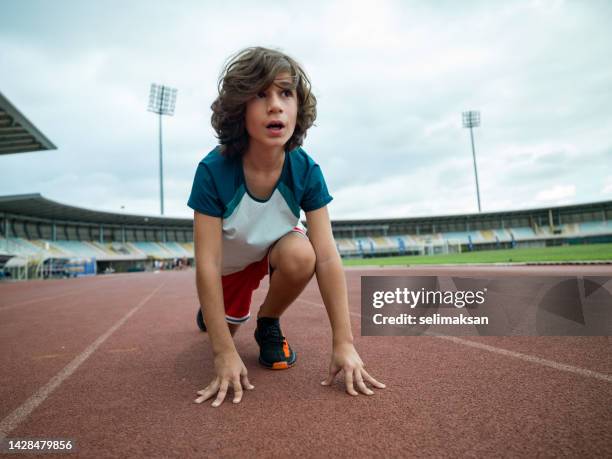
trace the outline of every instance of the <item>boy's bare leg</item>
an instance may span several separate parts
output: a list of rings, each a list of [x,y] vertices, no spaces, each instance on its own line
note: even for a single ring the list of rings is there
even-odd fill
[[[312,245],[308,239],[297,233],[292,232],[279,239],[271,250],[269,259],[273,272],[271,276],[269,289],[266,297],[256,317],[270,317],[279,318],[291,303],[299,296],[314,274],[316,257]]]
[[[240,327],[241,325],[242,324],[238,324],[228,323],[229,330],[231,334],[232,338]]]
[[[235,324],[227,322],[226,322],[227,324],[232,337],[233,337],[239,328],[240,328],[241,324]]]

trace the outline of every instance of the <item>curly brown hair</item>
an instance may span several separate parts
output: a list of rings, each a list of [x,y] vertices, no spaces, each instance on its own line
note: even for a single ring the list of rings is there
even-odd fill
[[[301,66],[293,59],[280,51],[261,47],[248,47],[229,57],[218,81],[218,96],[211,106],[212,111],[211,122],[221,145],[221,153],[230,157],[242,156],[249,146],[249,136],[245,121],[246,103],[258,93],[270,86],[277,75],[282,72],[288,72],[293,78],[298,100],[298,111],[294,133],[285,145],[285,151],[288,152],[302,145],[307,131],[313,124],[316,118],[316,99],[311,90],[310,80]]]

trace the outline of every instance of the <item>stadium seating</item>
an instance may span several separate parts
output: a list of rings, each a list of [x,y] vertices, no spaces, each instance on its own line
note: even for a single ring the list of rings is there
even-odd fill
[[[495,237],[501,242],[508,242],[512,240],[512,236],[508,229],[504,229],[497,229],[491,231],[493,232]]]
[[[580,234],[580,228],[579,224],[575,223],[571,223],[573,224],[565,224],[561,226],[562,231],[560,232],[564,235],[576,235]]]
[[[586,222],[578,224],[581,232],[587,234],[593,234],[610,233],[612,230],[612,220],[606,220],[608,221],[590,222]]]
[[[384,251],[390,249],[397,249],[398,246],[397,243],[398,242],[394,243],[389,239],[391,238],[383,237],[372,237],[371,240],[374,244],[375,249]]]
[[[442,233],[442,238],[447,241],[451,241],[458,242],[464,244],[468,244],[469,240],[468,236],[469,236],[470,232],[444,232],[446,233]]]
[[[9,252],[14,253],[19,256],[25,256],[30,257],[43,256],[46,252],[45,248],[38,245],[31,241],[21,238],[10,237],[12,238],[8,238],[8,244]]]
[[[194,254],[194,246],[193,242],[188,242],[190,243],[184,242],[178,244],[192,257]]]
[[[356,246],[354,241],[351,239],[343,238],[339,238],[341,239],[336,239],[336,241],[340,250],[352,251],[356,250]]]
[[[173,253],[162,246],[162,243],[148,242],[133,242],[126,244],[135,248],[149,257],[163,259],[173,258],[177,257]]]
[[[180,258],[181,257],[188,257],[193,256],[193,250],[189,251],[185,248],[178,242],[165,242],[160,244],[164,249],[172,253],[174,257]]]
[[[494,231],[495,230],[483,230],[481,231],[480,232],[480,237],[483,242],[488,242],[488,243],[492,242],[496,242],[496,235]]]
[[[106,256],[104,252],[93,245],[85,242],[79,241],[54,241],[48,245],[58,247],[66,254],[69,254],[73,256],[88,258],[96,258],[100,259]]]
[[[515,240],[521,240],[534,239],[536,236],[535,232],[534,232],[533,228],[529,227],[522,227],[518,228],[510,228],[510,233],[513,235]]]
[[[459,246],[502,243],[507,244],[513,240],[517,242],[539,241],[556,238],[608,234],[612,233],[612,220],[591,222],[562,224],[552,229],[547,225],[534,228],[528,227],[519,227],[473,231],[458,231],[428,234],[410,234],[387,236],[344,238],[336,238],[336,245],[340,254],[344,256],[371,256],[379,254],[408,253],[435,253],[440,249],[451,244]],[[94,258],[99,261],[144,260],[152,258],[163,260],[185,258],[191,258],[195,255],[193,242],[122,242],[103,243],[92,241],[43,240],[39,239],[32,240],[16,237],[6,239],[0,236],[0,251],[13,254],[17,257],[35,259],[60,258]]]

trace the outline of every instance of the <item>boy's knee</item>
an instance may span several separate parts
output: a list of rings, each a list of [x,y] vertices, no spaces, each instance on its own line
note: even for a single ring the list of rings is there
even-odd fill
[[[310,278],[314,274],[316,258],[315,252],[309,240],[305,240],[304,243],[300,244],[296,247],[293,247],[291,251],[285,254],[280,264],[281,270],[286,274],[295,279],[299,279]]]

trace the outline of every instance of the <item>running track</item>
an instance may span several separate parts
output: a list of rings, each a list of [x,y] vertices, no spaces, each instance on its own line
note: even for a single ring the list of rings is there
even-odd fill
[[[283,329],[298,354],[298,364],[290,370],[274,372],[258,367],[253,319],[236,334],[237,348],[257,389],[246,392],[240,405],[231,404],[231,394],[219,408],[194,404],[197,390],[204,388],[214,376],[207,335],[200,333],[194,321],[197,303],[193,271],[113,275],[90,278],[0,284],[0,365],[0,438],[46,437],[75,439],[79,451],[71,457],[327,457],[474,456],[612,457],[612,337],[360,337],[360,275],[405,275],[500,274],[517,276],[565,274],[612,275],[611,267],[564,267],[417,268],[374,270],[347,270],[351,315],[356,346],[370,373],[388,386],[371,396],[347,396],[341,375],[332,388],[318,385],[327,374],[331,345],[329,323],[314,279],[283,318]],[[267,286],[263,284],[254,296],[254,306],[262,302]]]

